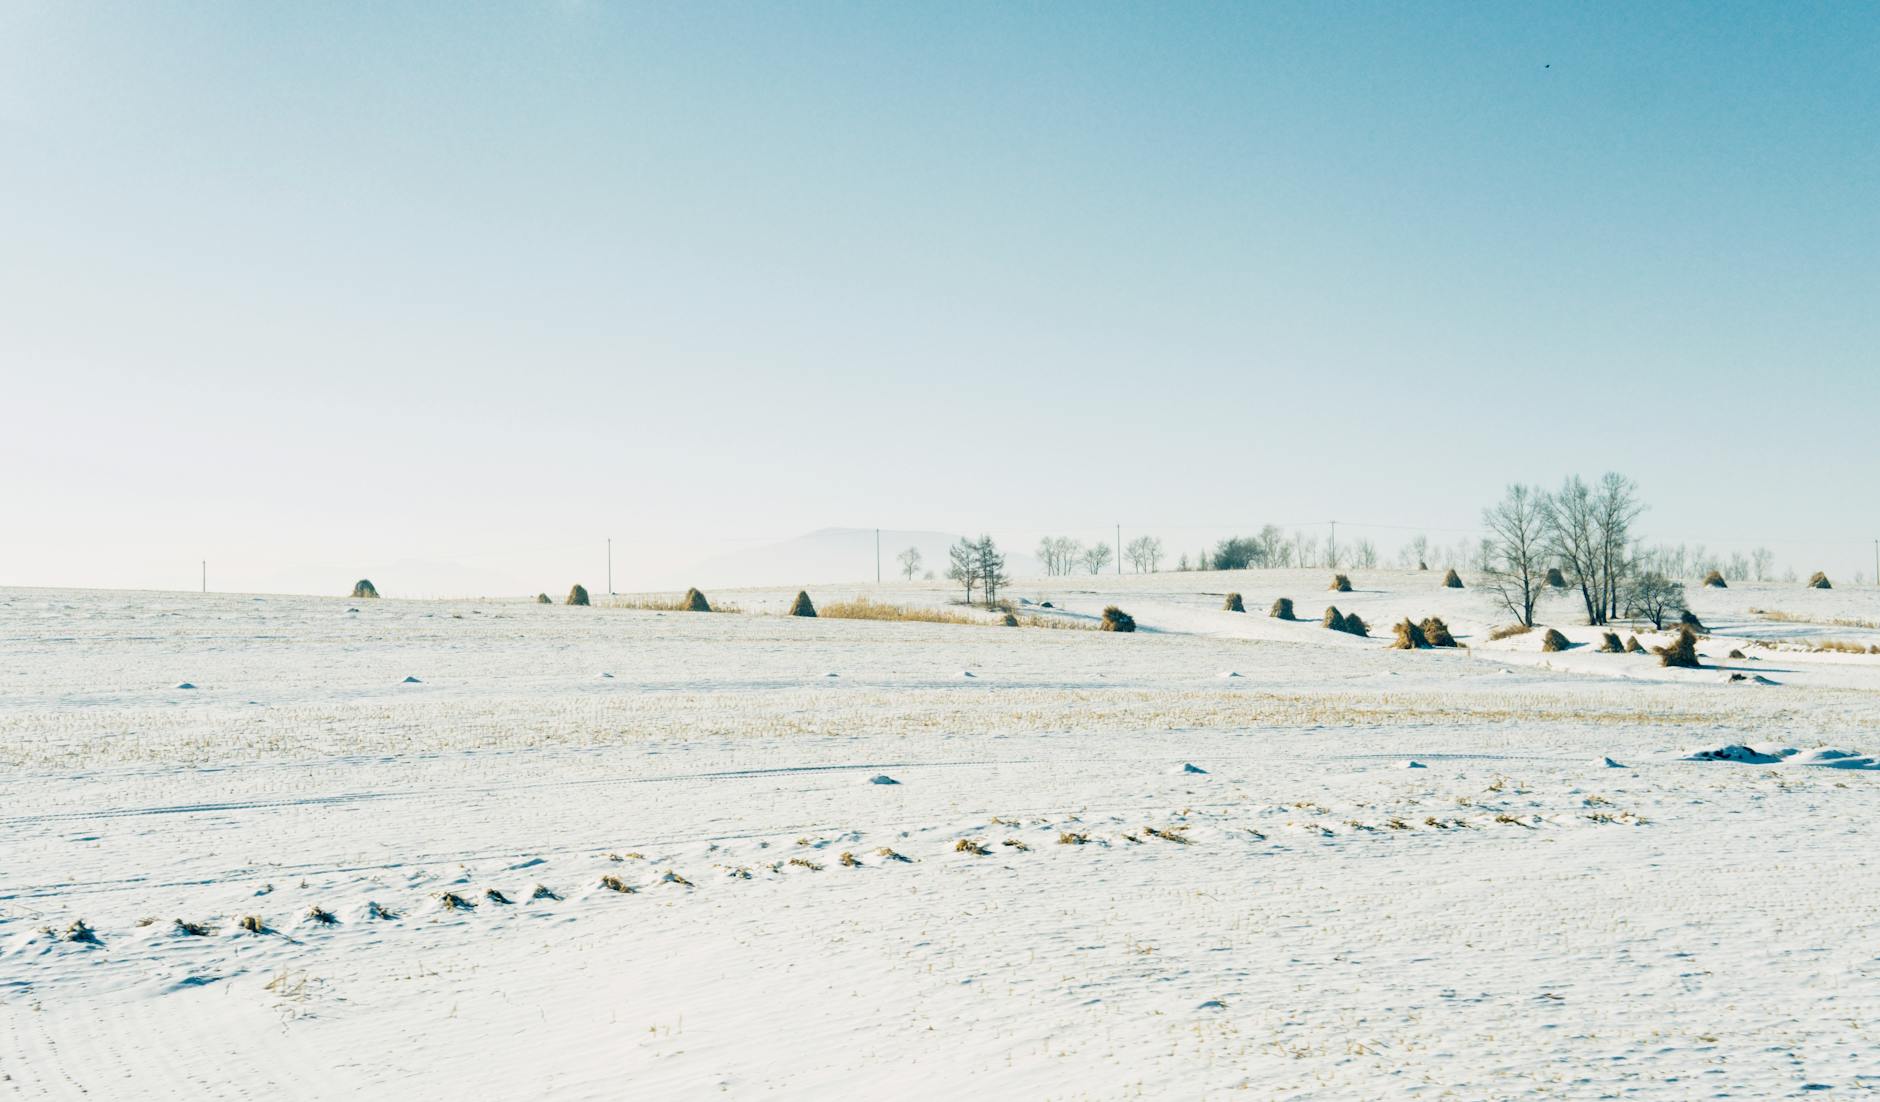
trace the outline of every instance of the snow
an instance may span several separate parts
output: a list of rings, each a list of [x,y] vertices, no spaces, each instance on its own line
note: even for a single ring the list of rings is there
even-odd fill
[[[724,593],[746,614],[659,614],[527,603],[382,600],[350,616],[332,599],[0,590],[0,1081],[17,1097],[681,1097],[1346,1098],[1759,1097],[1880,1087],[1874,848],[1880,657],[1801,649],[1880,633],[1831,621],[1880,621],[1874,592],[1745,585],[1690,592],[1708,625],[1706,671],[1665,670],[1650,656],[1539,652],[1535,637],[1486,638],[1506,618],[1480,589],[1441,590],[1440,573],[1352,572],[1358,592],[1334,595],[1382,636],[1402,616],[1442,615],[1468,649],[1404,653],[1317,626],[1324,572],[1259,572],[1027,580],[1011,593],[1086,617],[1116,602],[1152,631],[1111,633],[782,617],[796,587]],[[919,585],[812,589],[812,598],[944,604],[950,591]],[[1557,599],[1542,614],[1577,643],[1598,641]],[[1719,666],[1780,677],[1766,692],[1720,682]],[[1297,624],[1263,615],[1279,595],[1299,602]],[[1255,612],[1218,611],[1230,588]],[[201,689],[166,688],[184,670]]]

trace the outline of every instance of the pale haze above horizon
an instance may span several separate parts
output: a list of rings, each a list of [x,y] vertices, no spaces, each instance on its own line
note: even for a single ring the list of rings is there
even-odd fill
[[[1774,550],[1780,567],[1873,579],[1880,465],[1880,21],[1871,5],[1157,5],[121,4],[0,1],[0,586],[193,588],[206,559],[213,590],[337,592],[388,569],[412,592],[523,592],[602,584],[606,539],[620,591],[688,584],[697,565],[828,528],[995,535],[1023,554],[1045,533],[1162,536],[1170,555],[1267,524],[1373,539],[1388,558],[1411,535],[1466,540],[1506,484],[1623,472],[1639,483],[1644,540]]]

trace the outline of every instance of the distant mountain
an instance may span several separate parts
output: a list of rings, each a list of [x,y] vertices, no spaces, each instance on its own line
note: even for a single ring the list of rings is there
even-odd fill
[[[826,528],[778,543],[745,549],[709,558],[696,566],[697,586],[783,586],[840,583],[872,583],[876,577],[876,535],[874,529]],[[930,571],[943,578],[947,568],[947,548],[962,538],[958,535],[932,531],[884,530],[880,532],[880,572],[883,582],[902,580],[899,553],[910,546],[919,549],[923,560],[919,577]],[[1016,577],[1038,573],[1037,561],[1013,548],[1005,548],[1008,573]]]

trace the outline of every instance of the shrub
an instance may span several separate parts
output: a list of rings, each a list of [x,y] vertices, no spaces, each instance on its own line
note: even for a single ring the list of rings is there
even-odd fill
[[[712,607],[704,594],[696,588],[689,588],[682,600],[682,611],[699,612],[712,612]]]
[[[817,612],[809,596],[806,591],[799,591],[788,611],[788,615],[792,616],[813,618],[817,616]]]
[[[1561,570],[1557,567],[1550,567],[1546,573],[1545,584],[1551,588],[1562,589],[1567,588],[1567,581]]]
[[[1330,591],[1339,592],[1352,592],[1352,587],[1347,575],[1340,573],[1334,575],[1329,588]]]
[[[1514,623],[1492,629],[1488,636],[1490,640],[1499,640],[1531,632],[1532,628],[1526,624]]]
[[[1458,644],[1451,634],[1444,621],[1437,617],[1428,617],[1419,625],[1429,645],[1433,647],[1457,647]]]
[[[1644,653],[1645,648],[1636,637],[1636,634],[1628,637],[1625,647],[1625,652],[1629,654]]]
[[[1817,589],[1832,589],[1831,583],[1823,571],[1816,571],[1810,578],[1807,583],[1807,587]]]
[[[1717,588],[1727,588],[1727,584],[1724,578],[1718,570],[1712,569],[1707,574],[1702,581],[1702,585],[1706,587]]]
[[[1681,627],[1677,635],[1669,645],[1661,647],[1654,647],[1652,651],[1660,656],[1660,665],[1666,667],[1701,668],[1696,652],[1696,636],[1688,627]]]
[[[1137,629],[1133,617],[1112,604],[1103,610],[1100,625],[1102,630],[1118,632],[1133,632]]]
[[[1225,595],[1223,606],[1223,611],[1244,613],[1245,609],[1242,597],[1238,592],[1231,592]]]
[[[368,579],[361,579],[356,584],[351,593],[352,599],[375,599],[380,596],[373,583]]]
[[[1343,632],[1347,629],[1346,619],[1334,605],[1327,608],[1322,621],[1322,626],[1331,630]]]
[[[571,589],[564,603],[570,606],[590,606],[589,592],[581,584],[575,584]]]
[[[1411,650],[1428,648],[1430,644],[1421,627],[1407,618],[1394,625],[1395,638],[1391,645],[1391,649]]]
[[[1451,567],[1446,573],[1442,583],[1444,587],[1451,588],[1464,588],[1463,583],[1456,571]]]
[[[1549,628],[1543,636],[1541,651],[1546,652],[1561,652],[1570,649],[1571,644],[1567,637],[1555,629]]]
[[[1355,636],[1368,638],[1368,626],[1357,613],[1346,614],[1344,619],[1346,632]]]
[[[1287,621],[1296,621],[1292,599],[1282,597],[1276,600],[1269,611],[1269,617]]]
[[[1601,644],[1597,650],[1601,653],[1624,653],[1627,649],[1615,633],[1608,631],[1603,634]]]

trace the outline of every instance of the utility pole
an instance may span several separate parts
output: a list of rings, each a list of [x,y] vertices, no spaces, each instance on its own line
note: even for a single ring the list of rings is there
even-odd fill
[[[1330,522],[1330,534],[1328,544],[1328,552],[1327,556],[1333,569],[1337,569],[1336,542],[1336,520]]]
[[[607,590],[610,597],[614,594],[612,582],[611,543],[611,537],[606,540],[607,548]]]
[[[875,551],[876,581],[879,586],[881,579],[880,535],[880,528],[874,529],[875,537]]]

